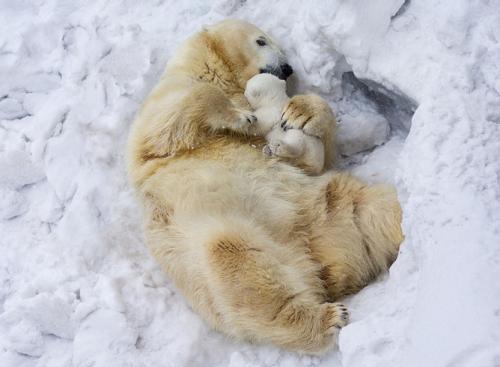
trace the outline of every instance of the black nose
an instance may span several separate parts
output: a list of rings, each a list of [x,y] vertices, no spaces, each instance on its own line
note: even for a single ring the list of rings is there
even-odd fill
[[[292,74],[293,74],[293,70],[291,66],[289,64],[285,63],[285,64],[280,65],[281,72],[285,80],[287,78]]]

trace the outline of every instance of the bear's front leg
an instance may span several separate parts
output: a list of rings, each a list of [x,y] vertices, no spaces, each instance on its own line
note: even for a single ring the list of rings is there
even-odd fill
[[[187,119],[198,125],[203,125],[214,131],[232,131],[243,134],[251,134],[256,128],[257,119],[253,112],[232,101],[221,89],[216,86],[206,83],[201,83],[193,87],[186,103],[187,107],[185,111]]]

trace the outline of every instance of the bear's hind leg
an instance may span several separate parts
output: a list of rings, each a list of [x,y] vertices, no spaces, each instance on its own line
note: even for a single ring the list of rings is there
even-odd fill
[[[223,319],[223,331],[236,337],[262,342],[270,342],[291,350],[308,353],[321,353],[334,346],[338,332],[348,321],[347,309],[342,304],[325,302],[324,287],[318,276],[317,266],[311,259],[301,259],[302,267],[297,268],[278,260],[273,248],[278,249],[272,241],[264,236],[249,238],[240,232],[220,233],[207,244],[209,272],[209,283],[215,290],[216,303]],[[308,260],[311,266],[304,264]]]
[[[326,282],[329,295],[333,299],[357,292],[382,272],[387,270],[396,258],[403,237],[401,229],[401,209],[394,189],[384,185],[368,185],[346,174],[334,174],[325,189],[326,209],[325,221],[316,229],[315,241],[311,242],[312,255],[323,267],[323,278]]]
[[[374,185],[372,186],[366,186],[361,189],[356,199],[355,206],[355,212],[356,224],[362,233],[370,255],[381,271],[387,270],[391,264],[395,261],[401,244],[404,238],[401,227],[402,213],[395,189],[386,185]]]

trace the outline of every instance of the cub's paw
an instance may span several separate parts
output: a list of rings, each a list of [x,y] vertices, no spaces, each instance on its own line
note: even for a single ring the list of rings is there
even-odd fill
[[[267,144],[263,147],[263,151],[264,155],[269,156],[269,157],[273,156],[273,151],[271,145]]]
[[[246,132],[250,132],[251,130],[256,128],[257,120],[256,116],[251,112],[246,110],[238,109],[235,112],[236,117],[233,129],[237,131]]]
[[[315,136],[322,139],[331,132],[335,125],[335,118],[327,102],[317,95],[297,95],[292,98],[284,108],[280,124],[283,130],[294,129],[302,129],[308,135]]]
[[[349,320],[349,313],[347,309],[343,304],[339,303],[327,303],[323,304],[324,309],[325,307],[323,318],[323,325],[327,334],[334,334],[338,333],[340,329],[348,324]]]
[[[294,146],[286,143],[285,141],[279,140],[275,140],[268,143],[263,149],[263,153],[268,156],[273,156],[281,158],[295,158],[299,157],[302,153],[301,147]]]

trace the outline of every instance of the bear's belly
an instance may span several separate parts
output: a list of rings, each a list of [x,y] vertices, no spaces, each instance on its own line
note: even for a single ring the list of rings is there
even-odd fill
[[[304,220],[303,215],[311,201],[310,197],[318,192],[313,188],[317,181],[314,177],[307,176],[300,170],[285,163],[264,156],[260,150],[251,146],[229,144],[218,150],[201,151],[177,158],[156,172],[144,185],[144,189],[163,201],[166,207],[171,208],[173,216],[179,221],[184,223],[207,217],[218,218],[235,217],[246,218],[264,228],[278,238],[288,237],[297,222]]]

